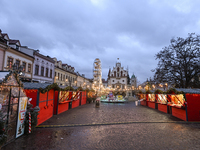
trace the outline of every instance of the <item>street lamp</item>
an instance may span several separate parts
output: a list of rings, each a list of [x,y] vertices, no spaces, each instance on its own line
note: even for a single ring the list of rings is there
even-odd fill
[[[24,68],[21,64],[19,67],[14,63],[12,66],[12,70],[16,72],[19,76],[24,76]]]

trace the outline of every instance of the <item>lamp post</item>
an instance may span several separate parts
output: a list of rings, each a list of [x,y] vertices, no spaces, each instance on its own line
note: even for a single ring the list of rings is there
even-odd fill
[[[24,72],[24,67],[22,65],[18,66],[14,63],[14,65],[12,65],[12,71],[17,73],[18,76],[24,76],[25,75]]]

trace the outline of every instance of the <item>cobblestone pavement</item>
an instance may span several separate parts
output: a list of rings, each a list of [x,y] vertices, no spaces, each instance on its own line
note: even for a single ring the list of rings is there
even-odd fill
[[[128,102],[130,103],[119,104],[105,103],[101,103],[100,108],[95,108],[95,104],[87,104],[67,111],[61,114],[54,116],[41,125],[58,125],[51,128],[36,128],[35,132],[29,135],[24,135],[12,142],[2,148],[2,150],[10,150],[12,149],[21,150],[25,149],[30,150],[44,150],[48,149],[55,150],[93,150],[119,150],[129,149],[132,150],[142,150],[149,149],[156,150],[160,149],[189,150],[200,150],[200,123],[186,123],[172,116],[144,106],[135,106],[135,102]],[[71,127],[59,127],[59,125],[71,125]]]

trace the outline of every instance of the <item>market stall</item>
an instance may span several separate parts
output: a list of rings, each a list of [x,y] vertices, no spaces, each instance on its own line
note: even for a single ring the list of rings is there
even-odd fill
[[[66,111],[72,108],[75,108],[81,105],[87,104],[86,103],[86,91],[55,91],[55,100],[54,115],[56,115]]]
[[[23,84],[19,81],[18,76],[18,74],[16,73],[1,71],[0,72],[0,109],[2,114],[6,116],[5,120],[6,118],[5,126],[9,127],[7,133],[5,133],[7,136],[7,141],[5,142],[8,142],[24,134],[24,124],[25,116],[27,108],[28,97],[26,95],[23,88]]]
[[[81,94],[81,105],[87,104],[86,103],[87,99],[87,95],[86,91],[82,91]]]
[[[167,94],[157,94],[157,102],[158,110],[163,112],[168,113],[168,108],[167,104],[168,98]]]
[[[155,100],[155,94],[150,94],[146,95],[148,96],[148,107],[155,109],[155,103],[156,105]]]
[[[81,91],[73,91],[72,102],[72,108],[79,107],[77,106],[82,105],[80,104],[81,102]]]
[[[187,120],[186,117],[186,111],[185,106],[184,102],[185,104],[185,99],[183,94],[172,94],[167,96],[171,97],[170,98],[171,100],[172,101],[168,103],[168,105],[170,108],[172,115],[176,117],[186,121]]]
[[[57,100],[55,96],[55,102],[57,102],[59,103],[55,104],[57,103],[54,104],[57,105],[57,110],[56,114],[59,114],[66,111],[71,108],[72,102],[71,103],[72,99],[72,91],[57,91],[55,92],[59,93],[57,98],[58,98]]]
[[[54,91],[53,87],[56,86],[48,83],[37,83],[25,82],[24,85],[25,91],[28,97],[32,99],[30,102],[34,107],[37,106],[39,106],[40,109],[38,117],[38,125],[47,120],[53,116],[54,104]]]
[[[187,112],[186,113],[187,121],[200,121],[200,90],[196,90],[196,91],[187,92],[185,95],[187,102],[184,104],[186,104],[186,108]]]
[[[144,106],[147,106],[146,98],[146,94],[140,94],[140,100],[141,100],[140,104]]]

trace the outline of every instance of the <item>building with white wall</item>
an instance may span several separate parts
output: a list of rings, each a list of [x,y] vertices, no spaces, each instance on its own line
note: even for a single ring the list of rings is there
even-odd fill
[[[36,59],[34,59],[32,75],[32,82],[47,83],[53,83],[54,81],[54,60],[48,56],[45,56],[39,53],[39,50],[35,50],[27,47],[28,46],[21,46],[19,50],[29,55],[34,57]]]
[[[3,70],[5,71],[12,70],[13,68],[14,63],[18,71],[21,65],[23,68],[22,70],[24,74],[21,76],[20,76],[23,81],[31,81],[32,79],[32,70],[34,59],[34,57],[27,54],[23,52],[21,52],[19,48],[21,45],[19,40],[9,40],[9,44],[8,48],[5,51],[4,57]]]
[[[121,90],[126,89],[129,81],[129,77],[128,70],[121,66],[121,62],[118,60],[120,59],[118,59],[115,66],[112,70],[110,69],[109,68],[108,77],[108,86],[111,88]]]
[[[8,47],[7,42],[9,38],[8,37],[8,36],[3,35],[1,29],[0,32],[0,71],[2,71],[3,70],[4,58],[5,51]]]

